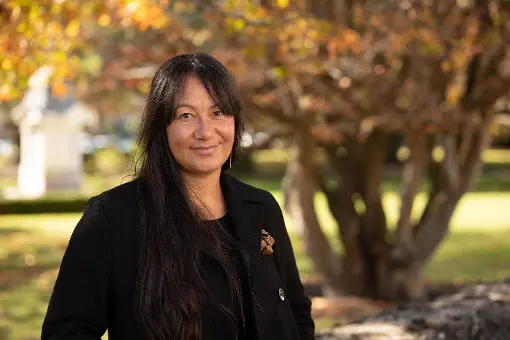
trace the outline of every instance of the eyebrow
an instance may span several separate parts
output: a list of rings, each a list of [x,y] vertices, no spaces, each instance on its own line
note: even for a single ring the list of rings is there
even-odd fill
[[[194,106],[190,104],[186,103],[182,103],[178,105],[177,108],[185,107],[190,108],[196,110],[197,110],[197,107]],[[219,105],[217,104],[215,104],[211,106],[210,109],[217,108],[219,108]]]

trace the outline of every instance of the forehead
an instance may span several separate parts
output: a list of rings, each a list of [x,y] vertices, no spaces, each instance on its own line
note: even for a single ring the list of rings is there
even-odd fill
[[[197,101],[210,103],[214,103],[213,99],[199,78],[195,75],[189,75],[185,80],[183,86],[181,97],[179,102],[190,101]]]

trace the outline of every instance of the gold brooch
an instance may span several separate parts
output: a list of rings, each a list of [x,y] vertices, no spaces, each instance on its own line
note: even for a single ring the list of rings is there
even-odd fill
[[[274,237],[270,236],[268,232],[263,229],[262,228],[261,247],[261,252],[265,255],[269,255],[273,253],[273,251],[272,247],[275,242]]]

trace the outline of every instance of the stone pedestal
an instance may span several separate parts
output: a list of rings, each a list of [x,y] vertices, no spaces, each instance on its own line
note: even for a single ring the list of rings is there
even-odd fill
[[[34,125],[23,122],[20,126],[20,161],[18,169],[18,190],[17,195],[23,198],[35,198],[43,196],[46,191],[45,153],[46,153],[45,137],[39,125]]]
[[[80,148],[80,138],[81,126],[74,121],[70,116],[54,115],[48,115],[43,117],[42,128],[44,132],[46,150],[45,155],[46,186],[48,191],[59,190],[80,190],[82,183],[82,169],[83,165],[82,156]]]
[[[71,92],[66,96],[57,97],[52,94],[48,80],[53,71],[49,68],[42,67],[30,80],[30,87],[25,94],[23,101],[16,109],[15,114],[18,118],[20,129],[20,162],[18,170],[18,176],[17,197],[22,198],[36,198],[45,195],[47,191],[79,191],[82,184],[82,154],[80,144],[80,133],[85,124],[93,122],[95,114],[84,105],[74,99]]]
[[[20,162],[18,170],[18,196],[25,198],[35,198],[43,196],[48,191],[79,191],[82,184],[82,170],[83,164],[80,146],[80,127],[70,116],[58,115],[45,115],[41,119],[39,124],[35,125],[23,122],[20,127],[21,148],[20,153]]]

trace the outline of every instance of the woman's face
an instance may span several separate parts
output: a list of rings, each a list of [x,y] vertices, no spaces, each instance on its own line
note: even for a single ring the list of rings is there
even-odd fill
[[[235,131],[234,117],[223,114],[197,76],[191,75],[185,80],[183,92],[173,119],[166,129],[170,149],[180,168],[185,174],[193,176],[209,175],[221,171],[222,166],[230,155],[233,146]]]

